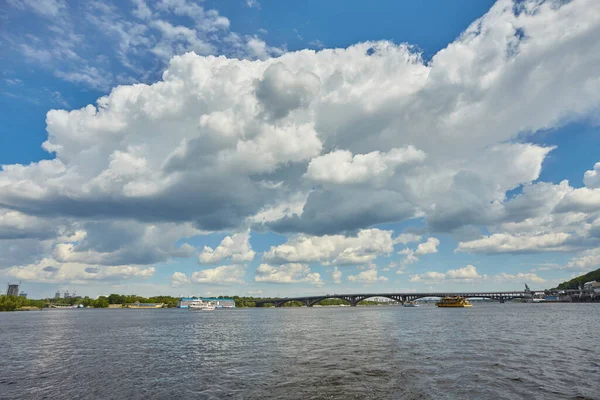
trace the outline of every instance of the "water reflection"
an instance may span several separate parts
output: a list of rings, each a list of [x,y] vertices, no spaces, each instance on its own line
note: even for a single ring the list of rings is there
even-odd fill
[[[2,373],[0,379],[0,393],[7,398],[55,397],[76,398],[228,398],[251,399],[280,398],[306,399],[389,398],[576,398],[594,398],[600,390],[600,365],[594,356],[600,321],[589,316],[598,313],[596,304],[564,304],[542,305],[512,304],[476,304],[472,309],[442,309],[426,306],[415,308],[391,307],[365,307],[223,310],[212,312],[190,312],[185,310],[57,310],[40,312],[0,314]]]

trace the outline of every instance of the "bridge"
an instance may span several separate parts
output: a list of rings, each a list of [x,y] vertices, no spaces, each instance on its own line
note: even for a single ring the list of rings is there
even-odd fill
[[[486,298],[498,301],[503,304],[506,300],[532,297],[532,291],[510,291],[508,292],[447,292],[425,293],[377,293],[355,294],[329,294],[317,296],[310,296],[287,298],[276,298],[256,300],[256,305],[260,307],[266,304],[272,304],[276,307],[282,307],[286,302],[297,301],[303,303],[306,307],[311,307],[323,300],[330,299],[340,299],[349,302],[351,306],[356,306],[360,301],[375,297],[380,297],[387,298],[400,303],[417,300],[422,298],[435,297],[458,296],[468,298]]]

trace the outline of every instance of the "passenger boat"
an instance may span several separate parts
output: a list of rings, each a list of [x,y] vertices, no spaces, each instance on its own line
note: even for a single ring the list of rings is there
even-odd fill
[[[442,298],[439,302],[436,303],[436,306],[441,307],[472,307],[472,305],[468,300],[464,298],[459,296],[454,296],[456,297],[446,297]]]
[[[420,305],[415,301],[408,301],[410,302],[406,302],[402,305],[405,307],[419,307]]]
[[[165,303],[143,303],[135,302],[137,303],[130,304],[126,304],[125,308],[140,309],[154,309],[163,308],[164,304]]]
[[[213,311],[215,310],[215,306],[211,303],[209,302],[205,302],[201,300],[194,300],[189,304],[188,309],[191,311]]]

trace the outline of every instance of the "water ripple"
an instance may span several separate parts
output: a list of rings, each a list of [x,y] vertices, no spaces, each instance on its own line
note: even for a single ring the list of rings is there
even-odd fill
[[[528,304],[478,304],[471,309],[405,308],[399,307],[229,310],[210,313],[195,313],[181,310],[54,310],[35,313],[0,313],[0,398],[188,399],[516,399],[600,399],[600,363],[596,352],[600,324],[597,304],[532,305]]]

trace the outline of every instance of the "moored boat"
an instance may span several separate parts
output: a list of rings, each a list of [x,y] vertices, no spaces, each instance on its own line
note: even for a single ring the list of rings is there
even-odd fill
[[[467,307],[472,307],[472,305],[466,298],[458,296],[455,296],[451,297],[446,297],[442,298],[439,302],[436,303],[436,306],[441,307],[460,307],[458,308]]]
[[[214,311],[215,309],[215,305],[210,302],[205,302],[201,300],[194,300],[189,304],[188,309],[191,311]]]
[[[125,308],[140,309],[154,309],[163,308],[164,304],[165,303],[141,303],[137,302],[130,304],[126,304]]]
[[[410,302],[406,302],[402,305],[405,307],[419,307],[420,305],[415,301],[408,301]]]

